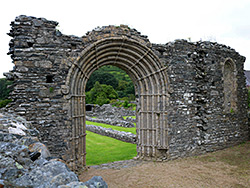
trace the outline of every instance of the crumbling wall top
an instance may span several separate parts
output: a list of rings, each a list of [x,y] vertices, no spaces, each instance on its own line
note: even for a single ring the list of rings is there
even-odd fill
[[[147,36],[143,35],[135,29],[133,29],[126,25],[122,25],[122,23],[120,26],[108,25],[110,26],[97,27],[91,31],[87,32],[86,35],[82,37],[84,42],[87,43],[92,43],[98,40],[111,37],[115,37],[120,36],[125,37],[136,40],[137,41],[146,46],[151,47],[151,44]]]

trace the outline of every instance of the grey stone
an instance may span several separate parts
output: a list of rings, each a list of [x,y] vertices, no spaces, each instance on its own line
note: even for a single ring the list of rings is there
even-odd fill
[[[56,188],[60,185],[64,185],[69,183],[73,181],[78,181],[78,179],[76,175],[72,172],[68,173],[61,173],[51,179],[50,184],[51,184],[51,188]]]
[[[103,123],[116,126],[125,127],[132,128],[130,127],[135,127],[134,124],[129,121],[126,121],[122,119],[124,118],[120,119],[116,118],[117,117],[112,118],[108,117],[110,118],[92,118],[87,116],[86,119],[86,120],[94,122]],[[101,115],[98,116],[101,117]]]
[[[32,21],[33,21],[34,26],[38,27],[42,26],[43,22],[42,20],[33,19]]]
[[[73,172],[63,163],[59,161],[53,160],[48,161],[44,158],[50,158],[49,152],[46,146],[43,144],[36,138],[29,135],[24,136],[7,133],[2,133],[0,129],[0,184],[4,185],[4,187],[10,187],[31,188],[35,187],[40,188],[56,188],[62,185],[70,184],[70,182],[74,182],[74,183],[79,186],[84,184],[79,181],[77,175]],[[28,123],[23,117],[20,117],[13,114],[1,113],[0,116],[0,123],[6,125],[7,129],[10,122],[15,122],[15,124],[20,126],[24,124],[29,128]],[[32,159],[32,155],[36,152],[41,152],[41,157]]]
[[[89,180],[88,181],[83,183],[81,182],[72,182],[69,184],[62,186],[57,187],[59,188],[108,188],[108,187],[107,183],[103,180],[101,176],[95,176]]]
[[[12,75],[7,77],[14,80],[14,88],[9,97],[13,100],[5,111],[18,112],[32,122],[32,127],[36,127],[40,133],[39,137],[42,143],[46,143],[51,150],[52,154],[58,156],[64,156],[66,160],[75,159],[84,153],[73,154],[75,150],[82,151],[83,142],[71,143],[75,138],[82,137],[84,133],[79,125],[84,124],[85,117],[84,110],[84,85],[89,75],[100,66],[115,62],[118,67],[122,67],[133,77],[136,88],[137,102],[137,112],[129,112],[124,110],[116,109],[118,113],[107,105],[97,108],[88,114],[89,116],[101,114],[103,119],[111,119],[110,123],[125,126],[130,126],[127,124],[123,125],[121,117],[126,113],[137,115],[138,142],[137,151],[142,158],[172,159],[199,154],[209,151],[221,149],[240,143],[249,139],[249,130],[247,108],[247,91],[245,87],[245,80],[243,67],[245,58],[232,48],[215,42],[201,41],[192,43],[185,40],[178,40],[164,44],[152,44],[147,37],[136,30],[123,26],[105,26],[89,32],[85,36],[79,37],[65,35],[57,31],[56,27],[58,23],[41,18],[30,17],[22,15],[17,17],[11,24],[11,30],[9,34],[11,37],[9,54],[15,64],[15,68],[11,71]],[[103,49],[117,54],[116,59],[112,59],[114,55],[106,56],[106,61],[95,62],[101,58],[99,54]],[[118,59],[124,56],[128,56],[125,64]],[[113,52],[109,45],[117,44],[117,49]],[[53,83],[46,79],[53,74]],[[148,154],[148,147],[153,148],[152,153]],[[84,67],[87,63],[91,69]],[[209,134],[209,139],[203,136]],[[121,120],[116,122],[112,119]],[[26,106],[20,104],[31,104]],[[77,132],[71,130],[82,130]]]

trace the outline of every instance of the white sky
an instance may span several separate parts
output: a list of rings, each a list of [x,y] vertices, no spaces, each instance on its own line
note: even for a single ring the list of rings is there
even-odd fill
[[[98,26],[115,25],[125,24],[132,28],[136,29],[144,35],[147,35],[152,43],[159,43],[163,44],[176,39],[186,39],[191,38],[191,41],[206,40],[215,41],[230,46],[247,58],[245,65],[245,70],[250,70],[250,0],[155,0],[125,0],[121,1],[117,0],[57,0],[6,0],[1,1],[0,10],[0,77],[3,77],[3,72],[7,72],[13,68],[13,62],[7,54],[9,48],[8,44],[11,38],[7,34],[10,29],[9,23],[14,20],[16,16],[23,15],[40,17],[59,22],[59,30],[64,34],[82,36],[93,29]]]

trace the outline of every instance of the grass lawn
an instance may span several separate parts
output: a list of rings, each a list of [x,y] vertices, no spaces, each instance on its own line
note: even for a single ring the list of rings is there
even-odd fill
[[[124,120],[128,117],[133,117],[131,118],[136,119],[136,116],[123,116]]]
[[[130,133],[136,134],[136,128],[134,127],[135,128],[130,128],[115,126],[110,125],[101,123],[94,122],[88,121],[86,121],[86,124],[91,125],[101,126],[105,128],[112,128],[114,130],[128,132],[132,132]]]
[[[87,151],[86,160],[86,164],[90,166],[91,165],[95,165],[102,164],[115,161],[126,160],[131,159],[137,155],[136,148],[136,144],[132,144],[120,141],[109,137],[103,136],[93,133],[89,131],[86,131],[87,135],[86,140],[86,153]]]

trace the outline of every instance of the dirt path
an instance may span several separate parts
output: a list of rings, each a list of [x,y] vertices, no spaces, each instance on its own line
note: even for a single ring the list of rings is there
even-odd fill
[[[162,163],[154,162],[148,162],[142,163],[134,167],[118,169],[97,169],[91,168],[80,176],[80,181],[86,181],[94,176],[102,176],[110,188],[138,188],[142,187],[146,188],[151,187],[183,187],[187,188],[215,187],[235,187],[239,188],[246,187],[250,187],[250,154],[249,150],[250,143],[243,148],[239,149],[243,151],[229,149],[202,156],[176,160]],[[234,160],[240,165],[234,164],[228,164],[224,157],[229,155],[232,155],[236,156],[229,160]],[[245,165],[241,166],[243,162]],[[242,162],[237,160],[242,160]]]

